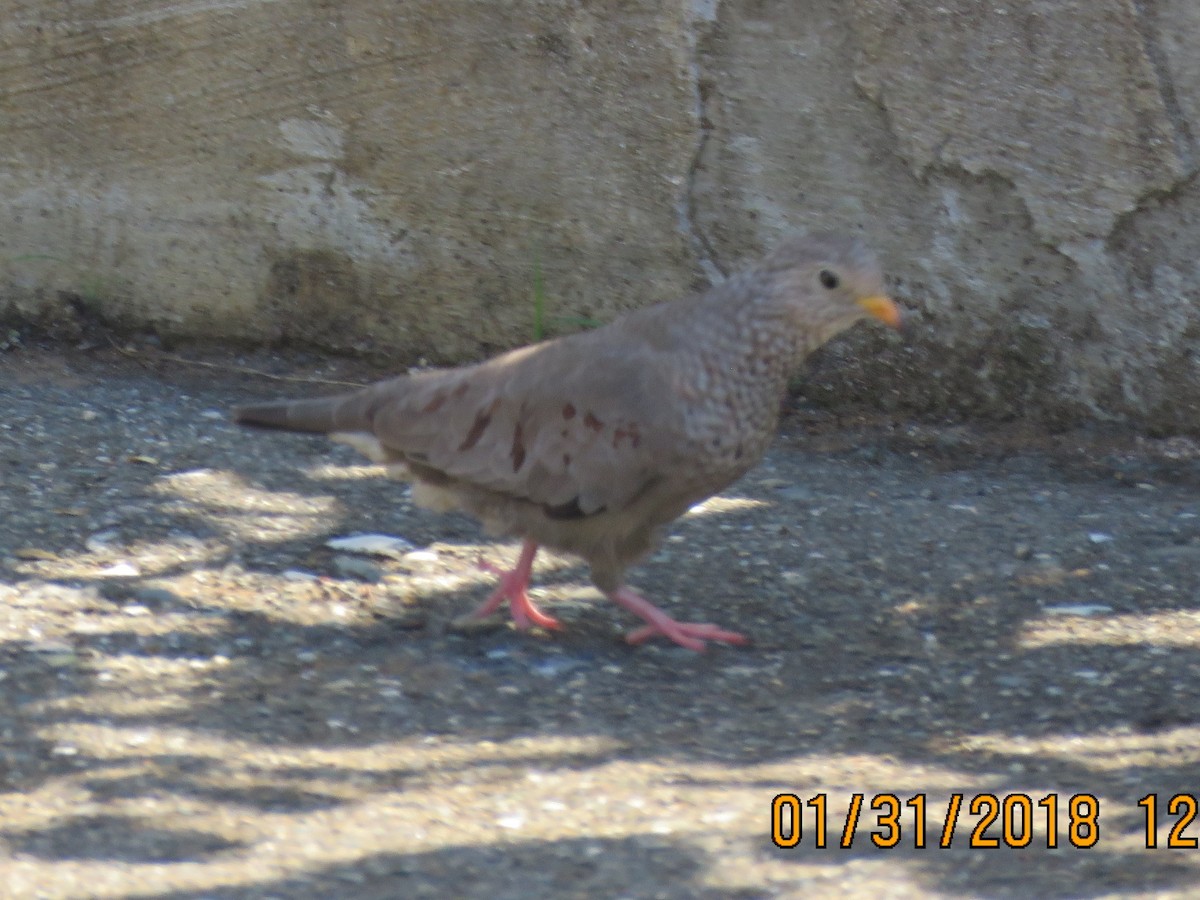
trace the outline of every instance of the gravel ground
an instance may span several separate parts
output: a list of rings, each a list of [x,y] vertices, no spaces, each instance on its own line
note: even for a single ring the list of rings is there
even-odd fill
[[[787,897],[1193,897],[1200,888],[1200,851],[1167,848],[1171,830],[1200,791],[1200,469],[1193,443],[1096,434],[1048,436],[843,418],[793,409],[768,460],[739,484],[682,519],[661,551],[633,572],[633,582],[677,615],[741,627],[754,644],[696,654],[661,643],[631,649],[619,637],[635,623],[589,588],[585,571],[570,559],[541,558],[535,596],[568,624],[566,632],[518,634],[502,621],[469,628],[458,621],[489,589],[478,559],[511,563],[517,544],[491,544],[468,519],[414,510],[403,485],[383,480],[350,451],[312,438],[235,430],[224,411],[239,400],[321,389],[238,373],[237,366],[361,381],[367,371],[299,356],[197,354],[187,366],[156,353],[15,348],[0,356],[0,889],[10,897],[330,898]],[[360,531],[402,536],[414,548],[388,557],[351,556],[324,543]],[[797,847],[773,845],[770,807],[777,794],[795,794],[804,815]],[[895,794],[901,818],[896,847],[873,846],[887,802]],[[1157,849],[1147,849],[1146,795],[1156,794]],[[941,849],[948,803],[964,798],[949,848]],[[865,799],[849,848],[840,846],[855,794]],[[1070,799],[1084,793],[1099,805],[1098,833],[1089,830],[1086,801]],[[988,828],[986,793],[1009,801]],[[1185,843],[1200,836],[1200,820],[1176,830]],[[814,796],[825,795],[826,823],[819,827]],[[1001,847],[971,847],[972,833]]]

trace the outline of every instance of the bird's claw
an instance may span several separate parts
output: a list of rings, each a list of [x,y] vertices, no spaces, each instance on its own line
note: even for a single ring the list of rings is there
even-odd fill
[[[746,644],[748,640],[745,636],[708,623],[694,623],[678,622],[659,609],[631,588],[622,586],[608,596],[615,602],[649,623],[629,633],[625,638],[629,644],[638,644],[656,635],[664,636],[679,645],[697,652],[705,651],[708,640],[738,645]]]
[[[672,626],[662,627],[658,624],[648,624],[626,634],[626,642],[634,645],[642,643],[652,637],[661,635],[686,648],[699,652],[706,650],[706,641],[714,641],[736,645],[744,645],[748,643],[748,639],[745,635],[724,629],[716,625],[708,623],[690,623],[671,620]]]
[[[563,627],[557,619],[541,611],[529,598],[527,591],[532,563],[537,548],[536,544],[527,543],[523,549],[521,558],[514,569],[505,571],[481,557],[476,560],[477,568],[500,576],[499,584],[487,600],[470,615],[471,620],[485,618],[493,613],[507,600],[515,627],[522,632],[535,626],[557,631]]]

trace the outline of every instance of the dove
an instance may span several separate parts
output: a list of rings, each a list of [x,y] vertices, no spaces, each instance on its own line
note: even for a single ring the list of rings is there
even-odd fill
[[[478,519],[490,535],[520,538],[523,543],[516,567],[500,574],[496,588],[472,616],[488,617],[507,601],[515,627],[557,629],[560,623],[527,597],[534,561],[540,546],[579,557],[589,566],[592,583],[608,598],[646,623],[625,636],[634,645],[658,635],[695,651],[705,650],[707,642],[746,644],[746,636],[710,623],[676,621],[626,582],[626,570],[656,547],[666,527],[694,505],[722,490],[760,462],[775,432],[788,380],[810,353],[861,320],[873,318],[899,328],[902,312],[886,292],[877,258],[859,238],[831,232],[788,237],[757,264],[704,291],[632,311],[602,327],[518,348],[475,365],[408,373],[336,396],[257,403],[234,408],[233,420],[244,425],[323,434],[349,445],[413,483],[413,501],[434,511],[462,511]]]

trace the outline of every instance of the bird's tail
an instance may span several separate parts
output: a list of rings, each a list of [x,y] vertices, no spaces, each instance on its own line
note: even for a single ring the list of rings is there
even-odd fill
[[[368,426],[365,398],[362,391],[333,397],[267,402],[235,407],[231,413],[236,424],[299,432],[324,433],[364,430]]]

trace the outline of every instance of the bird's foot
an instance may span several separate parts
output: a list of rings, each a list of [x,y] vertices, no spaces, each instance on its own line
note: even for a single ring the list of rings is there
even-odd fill
[[[709,640],[738,645],[746,644],[748,640],[744,635],[723,629],[713,624],[678,622],[629,587],[622,587],[609,594],[610,598],[619,605],[645,620],[648,624],[629,633],[626,637],[628,643],[639,644],[656,635],[664,636],[679,645],[698,652],[704,651]]]
[[[530,599],[527,592],[534,558],[539,547],[535,542],[526,541],[516,567],[511,570],[503,570],[491,563],[481,559],[477,563],[480,569],[500,575],[500,582],[488,599],[470,615],[470,619],[481,619],[493,614],[507,599],[515,627],[522,631],[537,626],[550,630],[561,629],[562,625],[557,619],[541,611]]]

